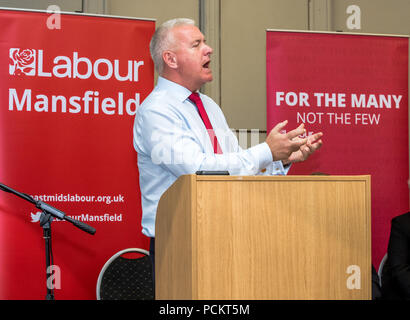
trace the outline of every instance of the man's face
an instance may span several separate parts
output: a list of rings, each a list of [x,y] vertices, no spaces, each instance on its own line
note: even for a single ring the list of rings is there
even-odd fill
[[[175,27],[173,30],[175,45],[174,52],[176,56],[177,68],[179,74],[184,86],[192,91],[199,89],[204,84],[207,82],[212,81],[212,71],[210,68],[210,56],[214,50],[205,43],[204,36],[196,26],[186,25]]]

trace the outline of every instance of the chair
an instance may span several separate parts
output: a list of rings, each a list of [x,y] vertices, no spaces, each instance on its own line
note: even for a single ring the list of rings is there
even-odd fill
[[[382,277],[383,269],[387,260],[387,255],[388,257],[387,252],[382,259],[380,263],[378,271],[379,282],[380,288],[382,285]]]
[[[96,290],[97,300],[154,300],[154,294],[152,276],[152,266],[148,251],[137,248],[129,248],[118,252],[111,257],[105,264],[101,270],[98,278]],[[133,258],[127,258],[130,254],[132,254]]]

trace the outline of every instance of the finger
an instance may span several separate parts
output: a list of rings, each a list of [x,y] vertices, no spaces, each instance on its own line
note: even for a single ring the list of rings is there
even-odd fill
[[[316,141],[317,142],[311,144],[311,152],[313,152],[321,148],[322,144],[322,140],[320,140]]]
[[[306,145],[308,140],[307,138],[301,139],[303,138],[296,137],[298,138],[294,138],[291,142],[290,140],[292,150],[295,151],[301,148],[301,146]]]
[[[306,145],[302,145],[300,148],[301,151],[304,159],[305,160],[318,149],[320,148],[320,145],[318,143],[312,144],[308,141]]]
[[[314,151],[315,150],[315,146],[308,140],[306,144],[307,145],[301,146],[301,149],[303,149],[308,152],[310,153]]]
[[[315,150],[317,150],[321,148],[323,144],[322,140],[317,141],[315,144],[314,142],[315,148]]]
[[[323,141],[319,140],[323,135],[324,134],[320,132],[315,134],[307,137],[308,139],[306,145],[312,152],[316,150],[321,147]]]
[[[285,121],[279,123],[270,131],[273,132],[271,131],[278,132],[279,132],[287,125],[288,121],[289,120],[285,120]]]
[[[304,138],[302,138],[299,136],[296,137],[289,141],[292,143],[296,143],[300,145],[300,146],[306,144],[310,143],[309,142],[308,137]]]
[[[316,133],[312,135],[311,135],[308,137],[310,142],[314,142],[320,139],[323,135],[323,133],[321,132],[317,133]]]
[[[288,132],[287,135],[287,137],[291,140],[296,137],[301,135],[305,133],[305,131],[304,124],[301,124],[300,126],[293,130]]]

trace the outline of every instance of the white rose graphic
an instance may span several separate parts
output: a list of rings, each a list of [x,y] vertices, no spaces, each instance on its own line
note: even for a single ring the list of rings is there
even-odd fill
[[[35,75],[36,50],[32,49],[11,48],[9,52],[9,55],[13,63],[9,65],[9,71],[10,75],[15,75],[19,76],[24,75]]]

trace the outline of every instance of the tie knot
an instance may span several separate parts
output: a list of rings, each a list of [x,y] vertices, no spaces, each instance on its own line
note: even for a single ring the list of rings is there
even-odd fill
[[[201,101],[199,94],[197,92],[193,92],[189,97],[190,100],[196,104],[198,104],[199,101]]]

